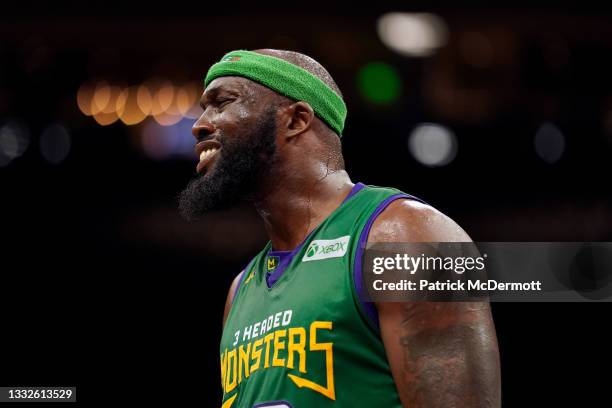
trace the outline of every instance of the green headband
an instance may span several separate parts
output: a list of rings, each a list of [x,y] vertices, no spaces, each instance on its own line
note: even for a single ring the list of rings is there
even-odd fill
[[[224,76],[241,76],[259,83],[291,99],[298,101],[304,101],[310,104],[316,115],[341,137],[347,112],[347,108],[340,96],[321,80],[307,71],[293,64],[279,58],[244,50],[229,52],[218,62],[209,69],[204,82],[205,87],[216,78]]]

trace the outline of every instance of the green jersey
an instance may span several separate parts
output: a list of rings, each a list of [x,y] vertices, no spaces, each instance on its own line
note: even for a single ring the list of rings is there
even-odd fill
[[[395,189],[368,186],[358,183],[341,205],[313,230],[299,247],[281,257],[272,252],[270,243],[254,258],[245,270],[226,321],[220,347],[221,376],[223,391],[223,408],[274,407],[278,408],[371,407],[402,407],[375,321],[376,315],[359,298],[361,255],[373,220],[392,200],[411,197]]]

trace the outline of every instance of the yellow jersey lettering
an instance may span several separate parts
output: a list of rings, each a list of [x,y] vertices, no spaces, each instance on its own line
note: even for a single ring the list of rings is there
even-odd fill
[[[233,349],[227,353],[227,362],[225,388],[225,392],[228,393],[232,391],[236,387],[237,383],[237,377],[236,373],[237,365],[237,354],[236,349]]]
[[[229,398],[224,402],[223,403],[221,408],[230,408],[232,405],[237,396],[237,394],[236,394]]]
[[[286,334],[286,329],[281,329],[283,330],[278,330],[274,332],[274,350],[272,362],[272,365],[276,367],[283,367],[285,364],[285,359],[278,358],[278,351],[285,349],[285,342],[278,339],[285,338]]]
[[[260,367],[261,351],[259,348],[263,343],[263,339],[258,339],[260,340],[256,340],[253,344],[252,351],[252,359],[256,361],[251,365],[250,372],[251,374],[255,371]]]
[[[329,342],[325,343],[321,343],[317,342],[317,330],[321,329],[332,330],[332,322],[326,321],[315,321],[310,326],[310,351],[325,351],[326,371],[326,386],[324,387],[312,381],[290,374],[287,376],[300,388],[305,387],[313,390],[335,401],[335,393],[333,367],[333,343]]]
[[[249,378],[249,366],[250,358],[251,343],[248,343],[247,345],[246,352],[244,349],[244,345],[240,345],[238,351],[239,358],[238,367],[238,384],[241,384],[242,379],[243,367],[244,371],[245,378]]]
[[[290,328],[288,334],[287,351],[288,355],[287,362],[287,368],[292,369],[294,368],[294,354],[298,352],[299,360],[299,372],[306,373],[306,357],[305,353],[306,335],[306,330],[302,327],[296,327],[294,328]],[[296,335],[299,337],[299,341],[297,343],[295,340]]]
[[[220,357],[222,387],[225,395],[235,390],[240,383],[261,368],[266,369],[270,367],[285,367],[290,370],[297,369],[300,374],[307,374],[307,362],[306,344],[308,338],[308,351],[311,356],[307,360],[311,361],[313,352],[325,352],[317,358],[324,358],[325,364],[325,381],[321,384],[294,374],[287,374],[288,378],[299,388],[308,388],[325,396],[331,400],[335,400],[335,389],[333,365],[333,342],[321,342],[321,330],[331,331],[333,327],[332,321],[314,321],[308,329],[302,327],[274,330],[258,340],[251,341],[231,350],[225,349]],[[226,401],[223,406],[229,406],[233,404],[235,396]],[[268,330],[274,326],[271,320],[270,324],[266,324]],[[264,360],[262,368],[262,357]]]
[[[264,363],[264,368],[269,368],[270,366],[269,360],[270,342],[272,341],[274,337],[274,333],[270,333],[264,337],[264,341],[266,344],[266,349]]]
[[[225,383],[226,367],[227,349],[225,349],[223,353],[222,352],[220,360],[221,368],[221,384],[225,394]]]

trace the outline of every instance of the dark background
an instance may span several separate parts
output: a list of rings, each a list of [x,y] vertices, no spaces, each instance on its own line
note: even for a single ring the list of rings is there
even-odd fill
[[[193,119],[186,119],[168,135],[151,119],[129,127],[119,121],[104,127],[78,109],[77,93],[82,84],[104,80],[125,87],[158,78],[176,83],[201,82],[208,67],[230,49],[287,48],[310,54],[329,70],[344,93],[349,112],[343,140],[347,169],[354,181],[397,187],[429,202],[459,222],[475,241],[611,241],[612,231],[610,180],[612,149],[612,13],[587,3],[523,8],[508,2],[501,10],[478,4],[460,8],[449,2],[397,2],[357,8],[310,1],[307,7],[266,8],[252,3],[232,2],[232,7],[199,3],[133,4],[83,2],[57,5],[27,4],[4,6],[0,21],[0,126],[17,126],[28,146],[19,157],[0,159],[0,306],[2,313],[0,367],[0,385],[77,385],[80,405],[131,403],[141,405],[160,402],[170,406],[219,406],[220,395],[218,346],[224,300],[231,280],[267,240],[255,211],[245,206],[208,216],[194,225],[178,218],[175,197],[194,174],[196,158],[183,148],[152,158],[145,145],[147,123],[158,132],[153,139],[176,138],[185,148]],[[612,336],[609,332],[609,303],[493,304],[501,354],[504,407],[608,405]],[[384,46],[376,33],[376,18],[389,11],[436,13],[448,25],[448,42],[427,58],[401,56]],[[405,142],[415,127],[424,122],[439,123],[454,132],[458,148],[456,158],[444,167],[426,167],[413,158]],[[401,79],[398,98],[382,105],[368,100],[359,87],[360,69],[373,61],[388,63]],[[561,157],[552,164],[538,157],[533,139],[545,123],[560,131],[565,145]],[[66,139],[43,137],[53,123],[62,125],[70,141],[68,156],[55,164],[42,149]]]

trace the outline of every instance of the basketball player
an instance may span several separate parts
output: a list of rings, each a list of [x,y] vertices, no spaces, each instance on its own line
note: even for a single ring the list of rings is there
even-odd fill
[[[193,126],[199,160],[196,177],[181,194],[179,208],[187,219],[249,199],[263,219],[270,241],[234,280],[227,297],[220,353],[223,408],[282,407],[413,407],[500,407],[500,378],[497,342],[488,303],[467,302],[391,302],[369,303],[361,300],[360,267],[364,244],[375,242],[416,242],[471,241],[468,236],[455,222],[437,210],[396,189],[375,187],[352,182],[345,170],[340,143],[347,110],[340,91],[328,72],[312,58],[295,52],[268,49],[230,52],[208,70],[201,102],[204,112]],[[372,131],[372,152],[376,149],[376,134]]]

